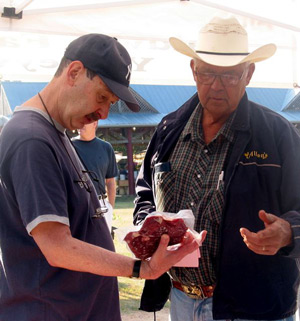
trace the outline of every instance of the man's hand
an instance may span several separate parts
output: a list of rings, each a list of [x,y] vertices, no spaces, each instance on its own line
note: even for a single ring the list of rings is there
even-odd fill
[[[150,260],[146,260],[142,262],[140,277],[146,279],[155,279],[167,271],[184,257],[188,254],[196,250],[201,245],[205,238],[207,233],[206,231],[203,231],[197,236],[193,233],[191,231],[187,231],[183,241],[175,250],[172,245],[172,248],[168,248],[169,238],[168,234],[162,235],[159,246],[156,251],[153,255]]]
[[[245,243],[249,249],[258,254],[265,255],[273,255],[277,253],[281,248],[291,244],[292,240],[292,231],[289,222],[278,217],[272,214],[268,214],[263,210],[259,210],[259,217],[264,223],[265,227],[266,228],[256,233],[252,232],[245,228],[241,228],[240,231],[242,237]]]

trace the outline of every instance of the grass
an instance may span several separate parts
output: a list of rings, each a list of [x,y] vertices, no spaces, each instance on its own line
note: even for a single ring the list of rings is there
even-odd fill
[[[139,310],[140,299],[144,283],[144,280],[136,280],[128,278],[119,277],[119,287],[120,299],[121,313],[124,314],[130,313]],[[133,226],[132,219],[132,215],[134,206],[133,202],[134,198],[133,196],[122,196],[116,198],[116,201],[114,210],[113,225],[119,229],[128,227]],[[115,236],[114,241],[117,252],[124,255],[132,256],[125,243],[120,241],[116,235]]]
[[[134,202],[134,196],[128,195],[123,195],[121,196],[117,196],[116,199],[115,205],[115,209],[132,209],[133,211],[134,205],[133,200]]]

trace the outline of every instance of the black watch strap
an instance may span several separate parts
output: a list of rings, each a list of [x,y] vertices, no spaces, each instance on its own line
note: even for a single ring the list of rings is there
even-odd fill
[[[140,278],[140,270],[142,261],[140,260],[136,260],[134,263],[133,270],[131,278]]]

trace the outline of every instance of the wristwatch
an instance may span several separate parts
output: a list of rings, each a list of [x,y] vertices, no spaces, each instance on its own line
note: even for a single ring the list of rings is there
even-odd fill
[[[135,278],[140,279],[140,270],[142,261],[140,260],[136,260],[134,263],[132,274],[131,278]]]

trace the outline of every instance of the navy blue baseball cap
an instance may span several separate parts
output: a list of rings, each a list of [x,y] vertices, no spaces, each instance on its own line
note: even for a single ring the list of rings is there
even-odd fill
[[[140,107],[137,101],[129,90],[129,86],[132,66],[131,59],[126,49],[120,44],[116,38],[101,34],[87,34],[76,39],[69,44],[65,51],[64,57],[73,61],[77,60],[81,61],[86,68],[97,74],[111,91],[118,97],[125,102],[130,109],[135,112],[139,111]]]

